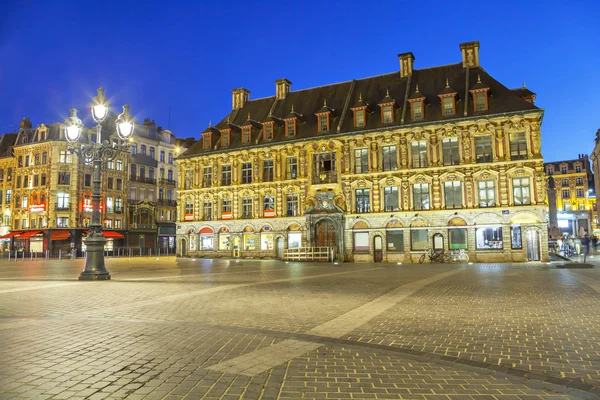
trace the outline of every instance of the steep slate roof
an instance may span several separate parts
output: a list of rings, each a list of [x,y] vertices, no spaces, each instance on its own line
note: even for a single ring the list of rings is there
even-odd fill
[[[218,130],[226,128],[227,122],[239,126],[247,120],[248,113],[251,113],[252,119],[262,123],[266,120],[270,112],[277,118],[287,118],[293,105],[296,112],[302,114],[304,122],[298,122],[295,137],[286,138],[284,126],[274,125],[274,139],[268,143],[288,142],[315,137],[326,137],[333,134],[366,131],[403,126],[420,125],[435,122],[485,115],[490,115],[539,109],[537,107],[521,98],[520,94],[508,88],[493,78],[481,67],[469,68],[468,83],[466,70],[461,63],[414,70],[411,76],[401,78],[399,72],[392,73],[307,89],[289,92],[284,99],[276,100],[275,96],[247,101],[241,109],[233,111],[215,126]],[[201,140],[180,156],[184,158],[219,151],[246,148],[265,143],[258,129],[253,129],[252,143],[241,145],[241,135],[232,130],[230,146],[222,149],[213,137],[211,150],[203,150]],[[478,82],[478,74],[484,86],[489,87],[489,110],[481,112],[474,112],[471,95],[468,91]],[[415,93],[417,82],[420,93],[426,98],[424,114],[424,120],[412,121],[408,111],[408,98]],[[446,89],[446,79],[451,88],[456,91],[456,113],[452,116],[442,117],[439,95]],[[357,103],[360,95],[365,103],[369,104],[372,112],[367,115],[366,127],[354,128],[351,108]],[[390,98],[395,99],[397,105],[394,123],[382,123],[381,118],[381,110],[379,106],[386,97],[388,89]],[[325,98],[328,107],[332,109],[332,118],[329,132],[317,132],[318,120],[315,114],[322,110]],[[469,96],[466,102],[465,93]],[[405,88],[410,84],[409,91]]]
[[[12,148],[14,145],[17,138],[17,134],[15,133],[7,133],[0,136],[0,157],[12,157]]]

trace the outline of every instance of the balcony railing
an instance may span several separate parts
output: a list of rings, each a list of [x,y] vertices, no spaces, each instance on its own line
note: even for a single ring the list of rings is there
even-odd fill
[[[157,225],[155,224],[145,224],[134,223],[130,224],[130,226],[131,229],[157,229]]]
[[[337,181],[337,175],[335,171],[322,171],[320,172],[316,172],[313,174],[312,181],[313,184],[319,184],[336,183]]]
[[[163,185],[176,186],[176,181],[174,180],[161,178],[160,180],[160,184]]]
[[[177,202],[174,200],[170,200],[160,199],[156,201],[156,204],[159,205],[165,206],[176,207],[177,206]]]
[[[58,211],[71,211],[71,206],[70,204],[66,205],[58,205],[58,203],[55,207],[55,210]]]
[[[154,178],[150,178],[138,176],[131,176],[130,174],[130,180],[135,182],[151,184],[156,184],[156,179]]]

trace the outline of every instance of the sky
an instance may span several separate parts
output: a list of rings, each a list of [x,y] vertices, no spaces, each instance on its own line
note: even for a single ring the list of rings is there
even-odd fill
[[[493,76],[508,87],[520,87],[525,81],[529,89],[537,93],[536,105],[545,109],[542,131],[542,153],[546,161],[570,159],[592,151],[595,133],[600,127],[600,2],[571,0],[437,1],[311,1],[156,1],[103,1],[99,2],[4,0],[0,6],[0,133],[17,131],[21,118],[29,117],[34,125],[64,121],[70,108],[76,107],[82,120],[91,125],[89,103],[99,86],[104,87],[116,113],[127,102],[138,121],[148,117],[164,128],[169,128],[179,137],[198,137],[211,121],[220,121],[231,110],[231,90],[242,86],[251,91],[250,99],[275,95],[275,79],[284,77],[293,82],[292,90],[300,89],[395,71],[399,69],[397,54],[412,51],[416,57],[415,69],[460,62],[459,43],[480,40],[480,64]]]

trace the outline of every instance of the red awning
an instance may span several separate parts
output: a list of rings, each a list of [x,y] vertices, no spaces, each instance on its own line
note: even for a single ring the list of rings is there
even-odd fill
[[[124,239],[124,236],[121,234],[115,231],[104,231],[102,232],[105,238],[120,239]]]
[[[67,240],[70,234],[70,231],[68,230],[56,230],[52,232],[50,240]]]
[[[33,236],[42,232],[43,231],[38,230],[36,231],[28,231],[23,233],[18,236],[17,235],[17,239],[27,239]]]
[[[13,231],[1,236],[0,235],[0,239],[6,239],[11,238],[22,233],[22,231]]]
[[[214,232],[215,231],[211,228],[209,227],[205,227],[201,229],[199,233],[202,234],[213,234]]]

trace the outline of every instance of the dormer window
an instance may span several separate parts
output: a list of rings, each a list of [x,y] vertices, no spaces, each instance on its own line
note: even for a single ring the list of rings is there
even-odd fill
[[[225,130],[221,132],[221,147],[228,147],[230,144],[230,130]]]
[[[444,97],[442,100],[443,111],[443,115],[446,116],[450,116],[455,114],[454,105],[454,99],[451,97]]]
[[[396,104],[395,100],[391,97],[388,89],[385,97],[379,104],[381,111],[381,122],[386,124],[394,122],[395,113],[394,111]]]
[[[411,103],[411,107],[412,119],[415,120],[422,120],[423,118],[423,101],[416,101]]]
[[[323,114],[321,114],[318,116],[319,120],[319,132],[325,132],[329,130],[329,114],[327,113]]]
[[[205,135],[203,138],[203,146],[204,150],[210,150],[211,146],[211,135],[209,134],[205,134]]]
[[[245,144],[250,143],[251,139],[251,127],[249,126],[244,126],[246,127],[242,127],[242,144]]]
[[[357,102],[351,109],[354,114],[354,127],[360,128],[366,126],[366,119],[367,113],[370,113],[371,111],[367,103],[363,101],[361,93]]]
[[[273,123],[265,123],[264,126],[264,139],[268,141],[273,139]]]
[[[364,127],[365,125],[365,114],[366,114],[364,109],[359,109],[354,111],[354,117],[355,127]]]
[[[479,74],[477,82],[470,91],[473,98],[473,102],[474,112],[480,112],[488,110],[488,95],[489,87],[481,81],[480,75]]]
[[[296,119],[288,119],[286,120],[285,121],[285,127],[286,135],[287,137],[291,137],[295,136],[296,132]]]
[[[475,95],[475,110],[476,112],[480,111],[484,111],[487,110],[487,95],[485,91],[480,91],[482,92],[476,92]]]

